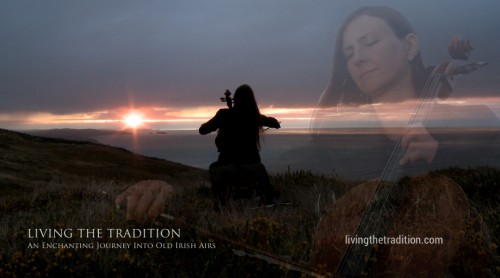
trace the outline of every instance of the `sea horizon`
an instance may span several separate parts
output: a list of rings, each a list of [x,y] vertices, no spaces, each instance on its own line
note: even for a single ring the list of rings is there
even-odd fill
[[[394,142],[387,139],[386,134],[399,134],[405,130],[401,128],[382,129],[378,128],[345,128],[313,130],[307,128],[293,129],[267,130],[263,135],[260,155],[263,163],[270,173],[277,172],[303,170],[325,175],[343,177],[349,179],[366,179],[378,177],[387,162],[387,153],[391,152],[394,147]],[[217,160],[218,154],[215,144],[215,132],[204,136],[200,135],[197,130],[171,130],[156,132],[140,132],[128,135],[108,135],[92,137],[97,141],[104,144],[127,149],[136,153],[168,160],[203,169],[208,169],[209,165]],[[482,128],[439,128],[429,129],[442,141],[440,145],[445,158],[435,166],[440,168],[458,166],[463,167],[489,165],[493,161],[500,161],[500,156],[494,150],[500,150],[500,144],[498,128]],[[414,172],[420,172],[415,167]]]
[[[302,170],[324,175],[354,179],[366,179],[378,177],[387,162],[386,156],[394,147],[394,142],[387,139],[386,134],[399,134],[405,129],[396,127],[383,129],[374,127],[359,127],[349,128],[340,128],[317,129],[303,128],[283,128],[278,130],[270,129],[263,133],[260,155],[263,163],[270,173]],[[24,132],[34,135],[82,140],[86,139],[110,146],[123,148],[138,154],[167,160],[202,169],[208,169],[209,165],[217,160],[218,154],[214,141],[216,133],[201,136],[196,129],[171,130],[161,129],[116,130],[108,129],[51,129],[49,130],[33,130]],[[440,137],[442,149],[446,151],[448,159],[435,166],[440,168],[458,166],[464,167],[490,165],[492,161],[500,161],[500,156],[496,154],[500,148],[500,129],[496,127],[468,127],[466,128],[430,128],[429,131]]]

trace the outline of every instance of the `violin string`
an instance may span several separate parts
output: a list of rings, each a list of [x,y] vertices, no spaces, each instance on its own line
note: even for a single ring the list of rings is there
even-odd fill
[[[402,158],[401,143],[401,135],[397,140],[396,145],[391,154],[387,165],[382,174],[381,179],[374,192],[371,199],[372,200],[367,208],[368,213],[364,213],[358,225],[358,229],[361,228],[361,236],[368,236],[367,232],[373,231],[373,227],[369,227],[366,223],[380,223],[384,224],[385,221],[380,221],[383,217],[382,212],[387,211],[386,206],[388,202],[389,195],[395,186],[394,183],[401,173],[401,167],[398,162]],[[415,108],[408,121],[408,125],[418,123],[422,121],[423,114],[433,105],[433,101],[437,94],[442,76],[433,74],[424,87]],[[366,260],[366,255],[358,249],[367,249],[359,244],[349,244],[345,253],[351,252],[358,255],[355,262],[350,264],[355,267],[361,264],[362,260]],[[345,269],[348,260],[342,260],[338,269]],[[379,226],[385,234],[388,230],[388,227]],[[371,215],[378,210],[378,215]],[[381,200],[377,199],[382,196]]]
[[[434,75],[426,85],[413,113],[412,114],[408,122],[408,125],[415,124],[423,121],[423,117],[433,104],[433,100],[437,91],[438,91],[440,83],[440,76]],[[394,183],[399,176],[399,161],[404,154],[401,147],[402,140],[401,142],[402,137],[400,136],[396,143],[396,147],[394,148],[389,161],[387,165],[395,165],[392,167],[386,167],[386,171],[387,170],[391,171],[388,173],[383,173],[382,178]]]
[[[440,81],[439,76],[433,76],[424,88],[423,93],[417,104],[414,112],[411,116],[409,122],[408,120],[408,125],[414,124],[422,121],[422,117],[432,104],[432,100],[439,87]],[[400,159],[403,157],[404,153],[401,146],[402,142],[402,137],[400,136],[397,141],[386,167],[381,177],[383,181],[391,182],[395,182],[399,177],[401,173],[401,167],[399,164]]]
[[[433,96],[439,87],[440,81],[438,76],[433,76],[426,84],[423,93],[416,106],[415,111],[412,115],[408,123],[411,124],[417,123],[422,120],[421,118],[425,111],[429,109],[429,105],[432,105],[432,102]],[[400,160],[404,154],[401,147],[402,137],[400,136],[397,141],[390,158],[384,173],[381,178],[382,182],[395,183],[400,176],[402,168],[399,164]],[[386,193],[391,190],[391,186],[383,186],[379,188],[379,192]],[[388,196],[388,194],[382,194],[382,196]]]

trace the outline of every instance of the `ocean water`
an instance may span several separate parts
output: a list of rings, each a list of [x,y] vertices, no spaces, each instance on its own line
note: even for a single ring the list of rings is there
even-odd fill
[[[207,169],[211,163],[217,160],[218,154],[215,144],[215,133],[201,136],[198,131],[143,132],[136,135],[126,134],[111,135],[92,137],[97,141],[104,144],[127,149],[136,153],[148,156],[161,158],[200,168]],[[291,150],[298,149],[308,144],[311,137],[306,130],[294,130],[281,132],[273,131],[266,131],[262,138],[262,145],[260,154],[262,161],[270,171],[277,171],[286,170],[288,166],[286,161],[283,160],[283,155]]]
[[[269,172],[277,172],[289,170],[309,170],[313,172],[333,176],[338,176],[349,179],[368,179],[380,176],[396,144],[378,129],[342,129],[321,131],[319,136],[312,136],[308,130],[290,130],[282,129],[265,131],[260,154],[263,162]],[[215,133],[202,136],[196,130],[188,131],[144,132],[133,135],[127,134],[98,136],[93,138],[99,142],[108,145],[124,148],[143,155],[165,159],[200,168],[207,169],[209,165],[217,159],[218,154],[214,143]],[[498,129],[441,129],[430,132],[439,142],[439,150],[433,163],[429,165],[422,161],[418,161],[409,166],[404,167],[408,173],[422,173],[430,170],[453,166],[470,167],[490,165],[496,167],[500,167],[500,138]],[[393,130],[396,135],[400,130]]]

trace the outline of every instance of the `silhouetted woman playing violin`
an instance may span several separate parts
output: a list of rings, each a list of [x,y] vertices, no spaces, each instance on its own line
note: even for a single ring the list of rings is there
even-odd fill
[[[259,184],[267,199],[271,199],[275,198],[277,194],[271,186],[268,179],[267,173],[259,155],[261,135],[264,127],[280,128],[280,123],[274,118],[261,115],[252,88],[248,85],[244,84],[236,89],[233,100],[234,104],[232,106],[230,98],[228,104],[229,108],[225,109],[220,109],[212,119],[202,125],[199,129],[200,134],[204,135],[216,131],[218,131],[215,141],[219,154],[218,160],[210,165],[210,172],[213,192],[218,197],[222,205],[225,205],[227,186],[225,179],[231,179],[223,172],[229,168],[224,166],[245,165],[254,165]]]

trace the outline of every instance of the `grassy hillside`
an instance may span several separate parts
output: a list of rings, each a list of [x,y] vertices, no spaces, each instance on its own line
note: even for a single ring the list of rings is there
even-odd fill
[[[131,183],[144,179],[177,180],[189,177],[206,177],[206,171],[180,164],[163,160],[141,156],[130,152],[124,149],[115,148],[87,141],[77,141],[39,137],[0,129],[0,149],[1,153],[0,166],[0,190],[31,190],[36,187],[42,187],[52,183],[57,183],[73,181],[81,181],[87,179],[109,179]]]
[[[277,173],[271,177],[272,182],[282,193],[282,198],[294,205],[271,208],[256,208],[258,200],[237,199],[231,202],[227,210],[217,213],[213,209],[207,171],[159,159],[141,156],[125,150],[88,142],[42,138],[0,129],[0,277],[36,276],[141,277],[297,277],[303,274],[295,270],[274,264],[270,258],[257,259],[251,249],[257,249],[277,258],[298,263],[307,269],[311,255],[312,235],[319,220],[331,204],[356,184],[334,177],[319,176],[307,171]],[[483,167],[475,169],[445,169],[438,172],[455,180],[465,190],[471,205],[482,217],[491,237],[491,244],[485,252],[493,252],[492,272],[499,275],[498,250],[500,227],[500,170]],[[116,209],[113,201],[117,195],[134,183],[144,179],[159,179],[172,183],[177,193],[164,209],[173,219],[158,218],[156,222],[143,225],[125,221],[123,211]],[[182,237],[169,239],[155,238],[127,238],[119,239],[107,237],[63,238],[31,238],[30,229],[54,229],[164,229],[180,229]],[[116,248],[96,249],[95,245],[112,243],[152,244],[153,248]],[[94,248],[43,248],[42,243],[76,243],[94,244]],[[157,248],[157,244],[195,244],[198,248]],[[466,258],[458,256],[455,264],[457,269],[468,263]]]

